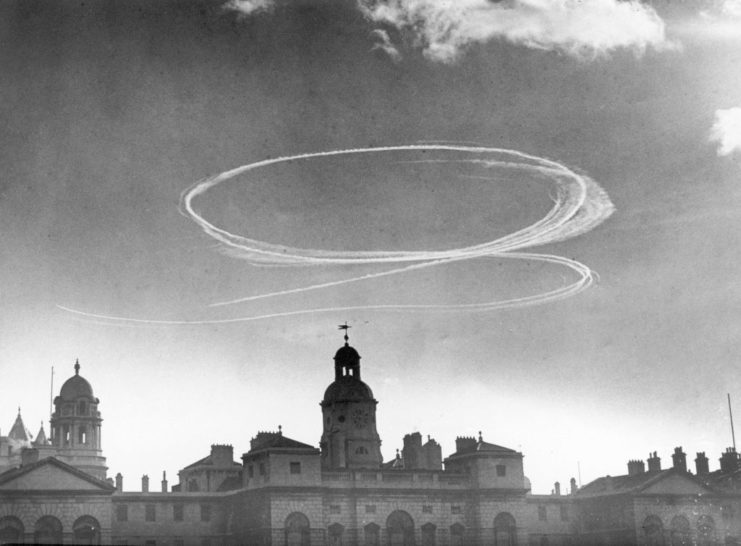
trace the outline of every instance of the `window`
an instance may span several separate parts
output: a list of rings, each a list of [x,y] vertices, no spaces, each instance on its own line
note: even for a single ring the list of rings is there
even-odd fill
[[[261,475],[265,475],[265,467],[264,463],[261,463],[259,466],[259,474]]]
[[[156,546],[156,540],[153,540],[149,539],[151,540],[146,540],[144,544],[146,545],[144,546]]]
[[[78,443],[82,444],[86,444],[86,430],[84,426],[81,426],[78,431]]]
[[[117,521],[122,522],[128,521],[128,505],[122,504],[116,506],[116,517]]]
[[[422,508],[422,512],[425,513],[431,514],[433,512],[432,505],[423,505]]]
[[[379,546],[380,542],[380,527],[374,523],[370,523],[364,527],[364,546]]]
[[[538,517],[539,521],[547,521],[547,515],[546,506],[538,506]]]
[[[156,521],[156,506],[153,504],[149,504],[145,505],[145,521],[149,522],[153,522]]]
[[[330,514],[340,514],[341,512],[341,507],[338,505],[330,505],[329,510]]]
[[[569,521],[569,516],[568,507],[565,505],[561,505],[560,508],[560,515],[561,521]]]
[[[500,464],[496,466],[496,473],[498,477],[502,477],[506,476],[506,465]]]
[[[299,462],[290,462],[290,473],[293,474],[301,474],[301,463]]]
[[[731,505],[724,505],[722,506],[721,507],[721,515],[723,520],[728,521],[732,519],[734,514],[733,509]]]
[[[254,469],[253,465],[249,465],[248,468],[248,476],[249,478],[253,478],[254,476]]]
[[[451,514],[461,514],[462,512],[461,507],[458,505],[452,505],[451,508]]]
[[[495,540],[494,542],[496,546],[514,546],[516,543],[516,535],[517,533],[516,522],[513,516],[505,511],[497,515],[494,520],[494,528]]]
[[[465,530],[464,526],[459,523],[456,523],[450,527],[450,540],[451,546],[463,546],[464,542],[464,538]]]
[[[359,446],[355,451],[355,453],[360,455],[367,454],[368,454],[368,452],[367,448],[363,446]]]
[[[212,510],[211,509],[211,505],[206,504],[202,504],[200,508],[201,508],[201,521],[204,522],[209,522],[211,519],[211,514]]]
[[[86,415],[87,413],[87,409],[85,401],[80,401],[78,404],[78,415]]]
[[[174,504],[173,507],[173,515],[174,521],[183,521],[184,517],[184,508],[183,504]]]
[[[190,479],[188,482],[187,489],[188,491],[195,492],[199,490],[199,488],[198,483],[196,479]]]
[[[436,542],[436,528],[434,524],[430,523],[427,523],[421,526],[422,536],[422,546],[435,546]]]
[[[328,529],[329,543],[330,546],[342,546],[343,542],[344,527],[341,524],[335,523],[330,525]]]
[[[376,505],[366,505],[365,508],[365,513],[370,514],[375,514],[376,512]]]

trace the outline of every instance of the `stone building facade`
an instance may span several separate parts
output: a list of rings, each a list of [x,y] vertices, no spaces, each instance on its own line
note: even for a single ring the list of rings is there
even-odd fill
[[[0,543],[183,545],[253,544],[258,545],[444,545],[737,544],[741,533],[741,469],[737,452],[731,448],[721,455],[719,470],[711,472],[705,453],[698,453],[695,472],[687,471],[686,456],[679,447],[672,456],[672,467],[663,470],[656,452],[646,461],[629,461],[627,475],[602,477],[579,489],[573,479],[567,492],[556,482],[552,495],[533,495],[524,472],[523,453],[484,440],[483,436],[456,438],[456,451],[444,458],[439,443],[416,432],[404,436],[402,451],[385,463],[381,457],[381,440],[376,427],[377,400],[361,376],[360,356],[346,339],[334,357],[334,377],[321,402],[322,435],[318,448],[286,437],[280,430],[258,432],[238,463],[230,445],[213,445],[209,454],[179,471],[179,483],[169,487],[166,475],[155,488],[144,475],[139,492],[124,491],[122,475],[108,478],[101,443],[101,414],[90,384],[79,375],[79,363],[56,399],[49,441],[41,431],[34,443],[18,416],[9,436],[15,443],[0,475]]]

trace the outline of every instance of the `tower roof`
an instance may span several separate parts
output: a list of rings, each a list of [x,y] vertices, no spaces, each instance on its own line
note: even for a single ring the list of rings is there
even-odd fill
[[[80,365],[78,360],[75,365],[75,375],[68,379],[62,386],[60,392],[60,397],[64,400],[74,400],[81,397],[84,397],[92,399],[94,398],[93,390],[89,382],[81,376],[79,374]]]
[[[36,439],[33,443],[37,446],[49,444],[44,430],[43,423],[42,421],[40,428],[40,429],[36,437]]]
[[[25,425],[22,419],[21,415],[20,408],[18,408],[18,414],[14,423],[8,435],[9,438],[22,441],[29,441],[32,439],[32,435]]]

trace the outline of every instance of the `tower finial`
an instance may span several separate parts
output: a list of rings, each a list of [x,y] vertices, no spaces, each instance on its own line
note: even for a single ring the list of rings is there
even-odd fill
[[[76,363],[74,367],[75,371],[75,375],[79,375],[80,364],[79,363],[79,359],[76,359]]]
[[[345,345],[347,346],[349,341],[348,330],[352,327],[347,324],[347,320],[344,325],[338,325],[338,329],[343,330],[345,331],[344,335]]]

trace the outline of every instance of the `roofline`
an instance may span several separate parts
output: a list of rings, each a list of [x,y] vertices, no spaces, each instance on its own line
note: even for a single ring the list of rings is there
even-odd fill
[[[35,469],[48,464],[52,464],[63,470],[75,475],[80,478],[111,492],[115,491],[116,487],[105,481],[101,480],[52,456],[49,456],[32,463],[11,469],[0,474],[0,485],[25,474],[29,473]]]

